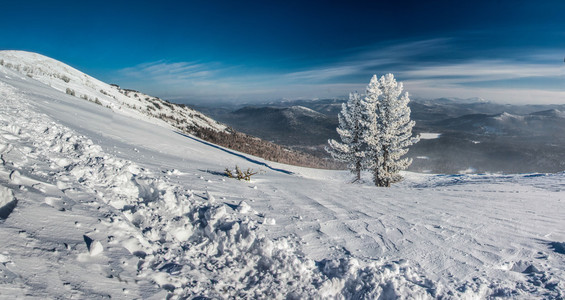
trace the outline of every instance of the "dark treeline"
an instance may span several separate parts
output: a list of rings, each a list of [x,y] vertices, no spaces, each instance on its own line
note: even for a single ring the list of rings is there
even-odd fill
[[[256,156],[270,161],[299,166],[315,168],[330,169],[344,169],[343,165],[330,159],[325,159],[287,148],[265,140],[236,131],[230,128],[226,131],[217,131],[207,128],[191,127],[189,132],[199,138],[212,143],[244,153]]]

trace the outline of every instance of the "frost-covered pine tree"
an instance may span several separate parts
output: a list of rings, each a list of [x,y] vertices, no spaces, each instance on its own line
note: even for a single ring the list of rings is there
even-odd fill
[[[363,130],[362,134],[363,142],[366,146],[365,160],[364,165],[367,169],[372,171],[375,184],[379,186],[377,178],[380,178],[378,174],[380,169],[379,167],[382,163],[381,155],[381,137],[380,132],[379,117],[377,113],[380,103],[380,97],[382,93],[377,76],[373,75],[366,89],[366,93],[361,104],[361,126]]]
[[[366,165],[372,170],[375,185],[384,187],[388,187],[402,178],[398,172],[407,168],[411,163],[412,159],[400,158],[408,152],[408,147],[419,141],[419,137],[412,137],[412,129],[415,124],[410,118],[409,98],[408,93],[402,93],[403,89],[402,83],[397,83],[393,75],[389,73],[378,79],[375,74],[368,85],[366,95],[363,102],[362,127],[364,128],[363,139],[367,146],[366,156],[368,161]]]
[[[336,160],[347,163],[349,169],[355,176],[354,182],[360,180],[363,167],[365,153],[364,150],[364,141],[362,136],[363,130],[361,123],[362,119],[362,100],[359,94],[356,92],[350,94],[348,102],[342,104],[342,109],[338,116],[339,124],[337,129],[341,142],[332,139],[328,140],[329,146],[325,149]]]

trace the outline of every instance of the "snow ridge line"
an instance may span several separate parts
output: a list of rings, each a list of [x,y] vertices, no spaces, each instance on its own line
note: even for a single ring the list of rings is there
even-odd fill
[[[212,119],[186,106],[176,105],[140,92],[121,88],[116,85],[109,85],[63,63],[48,57],[35,53],[22,51],[2,50],[0,54],[1,67],[13,70],[22,76],[32,78],[64,93],[68,93],[81,99],[93,102],[111,109],[117,113],[144,120],[163,126],[185,130],[193,125],[199,128],[209,128],[215,131],[224,131],[226,127]]]
[[[227,298],[366,298],[411,296],[418,299],[438,297],[440,288],[420,275],[406,262],[384,264],[360,262],[353,258],[315,262],[301,255],[298,241],[294,237],[271,240],[257,233],[258,224],[242,215],[229,210],[223,203],[217,203],[211,194],[206,201],[195,198],[193,192],[169,183],[166,178],[157,176],[131,162],[108,155],[90,140],[51,120],[47,116],[34,111],[21,94],[4,84],[0,84],[1,107],[0,124],[2,132],[10,132],[33,144],[36,155],[51,163],[53,178],[74,178],[84,189],[96,194],[99,201],[109,204],[115,210],[103,221],[116,226],[115,238],[134,255],[139,257],[138,277],[149,279],[168,291],[172,299],[197,296]],[[18,148],[18,141],[12,141],[10,145]]]

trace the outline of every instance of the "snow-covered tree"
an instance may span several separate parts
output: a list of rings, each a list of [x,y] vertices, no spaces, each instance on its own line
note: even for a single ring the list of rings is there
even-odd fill
[[[400,158],[408,152],[408,147],[419,141],[419,137],[412,137],[412,129],[415,124],[410,118],[409,98],[408,93],[402,93],[403,89],[402,83],[397,83],[393,75],[389,73],[378,79],[374,74],[368,86],[364,101],[362,101],[363,111],[361,124],[364,129],[363,139],[367,146],[366,154],[367,160],[366,164],[372,171],[375,185],[386,187],[402,179],[398,172],[405,169],[411,164],[412,160],[408,158]]]
[[[382,153],[380,129],[380,119],[377,113],[380,103],[380,97],[382,93],[377,76],[373,75],[366,89],[366,93],[361,103],[361,119],[360,124],[363,129],[362,136],[363,140],[362,141],[366,146],[365,160],[364,164],[367,169],[372,171],[375,180],[375,184],[379,185],[376,178],[379,178],[378,173],[380,169],[379,167],[382,163],[381,154]]]
[[[332,139],[328,140],[329,146],[325,149],[336,160],[347,163],[349,169],[355,176],[355,181],[360,180],[363,167],[365,153],[364,150],[364,141],[362,136],[363,130],[361,125],[362,117],[362,111],[361,96],[356,92],[350,94],[348,102],[342,104],[342,109],[338,116],[339,124],[337,129],[341,142]]]

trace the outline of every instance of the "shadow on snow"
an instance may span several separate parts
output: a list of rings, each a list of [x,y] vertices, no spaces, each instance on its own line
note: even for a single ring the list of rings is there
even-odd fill
[[[225,148],[219,146],[196,138],[180,132],[175,131],[175,133],[201,143],[209,146],[223,151],[227,153],[244,159],[252,163],[266,167],[271,170],[279,172],[290,175],[294,174],[293,172],[282,169],[272,167],[269,165],[265,163],[248,157],[244,155]]]

